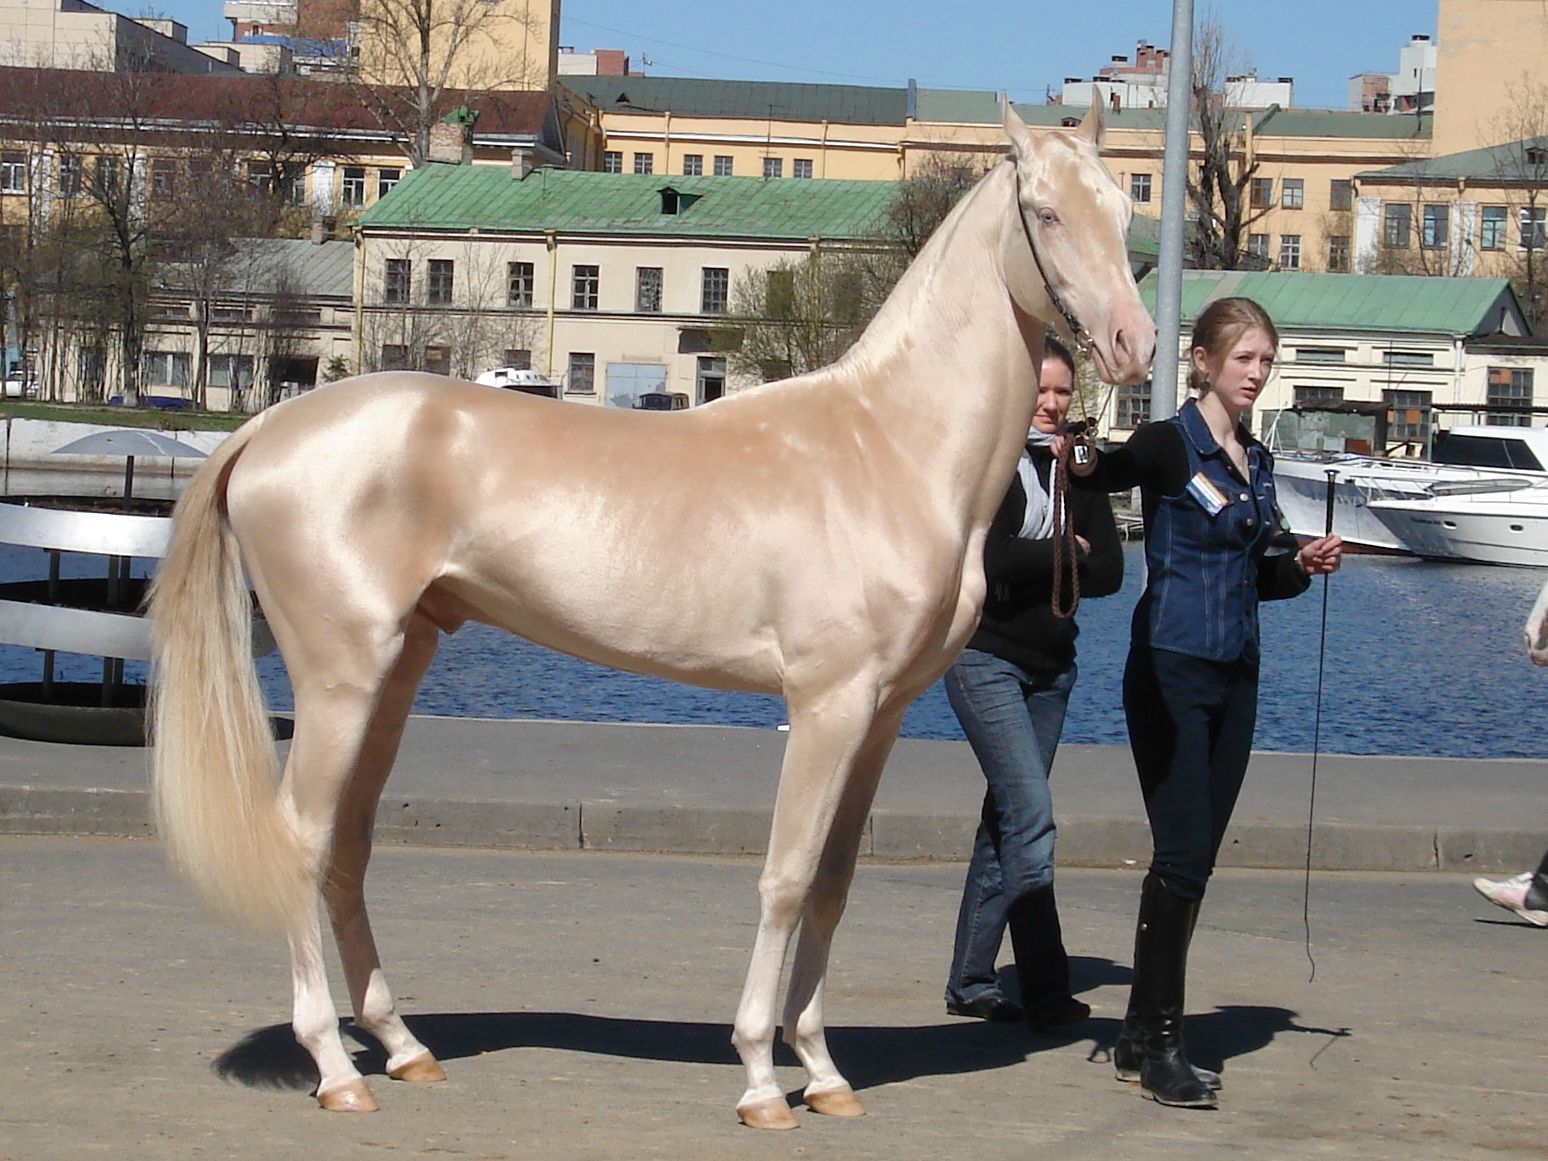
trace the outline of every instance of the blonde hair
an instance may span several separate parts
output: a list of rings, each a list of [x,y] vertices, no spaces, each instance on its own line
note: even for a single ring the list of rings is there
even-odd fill
[[[1192,362],[1192,351],[1199,348],[1204,349],[1206,360],[1212,362],[1223,359],[1243,334],[1252,329],[1262,330],[1277,350],[1280,340],[1277,330],[1264,308],[1253,300],[1243,297],[1228,297],[1215,300],[1199,316],[1194,325],[1190,345],[1188,387],[1196,393],[1202,393],[1210,384]]]

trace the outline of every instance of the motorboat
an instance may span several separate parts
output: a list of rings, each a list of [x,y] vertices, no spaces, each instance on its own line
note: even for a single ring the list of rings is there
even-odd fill
[[[1437,442],[1431,460],[1377,457],[1346,453],[1314,454],[1290,450],[1277,451],[1274,472],[1279,505],[1293,533],[1304,540],[1324,535],[1329,474],[1333,476],[1334,530],[1355,550],[1395,553],[1420,552],[1395,532],[1395,521],[1372,510],[1374,504],[1386,504],[1388,514],[1398,511],[1393,505],[1412,502],[1427,505],[1439,495],[1502,495],[1548,481],[1548,429],[1493,425],[1459,426]]]
[[[1529,480],[1517,478],[1461,482],[1436,482],[1423,497],[1372,500],[1365,511],[1385,526],[1411,552],[1428,559],[1548,568],[1548,479]]]

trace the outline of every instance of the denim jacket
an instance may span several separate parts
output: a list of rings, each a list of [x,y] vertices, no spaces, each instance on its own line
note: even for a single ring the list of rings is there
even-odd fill
[[[1279,550],[1265,559],[1282,526],[1272,477],[1273,459],[1265,447],[1242,431],[1249,471],[1245,481],[1215,439],[1192,399],[1169,422],[1179,430],[1188,461],[1188,485],[1175,496],[1141,484],[1148,583],[1134,613],[1134,643],[1210,660],[1257,662],[1259,658],[1258,601],[1298,595],[1310,584]]]

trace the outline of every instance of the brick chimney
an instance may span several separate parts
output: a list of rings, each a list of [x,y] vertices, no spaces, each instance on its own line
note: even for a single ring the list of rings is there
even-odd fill
[[[433,162],[464,165],[471,164],[473,155],[472,140],[473,126],[478,114],[464,107],[458,107],[430,128],[428,147],[428,159]]]
[[[511,154],[511,173],[513,178],[518,181],[524,180],[535,168],[534,157],[534,150],[530,147],[519,146],[512,149]]]

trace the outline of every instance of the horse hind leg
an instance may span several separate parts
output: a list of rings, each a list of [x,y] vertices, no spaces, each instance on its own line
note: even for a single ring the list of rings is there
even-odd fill
[[[318,634],[287,655],[296,692],[296,728],[281,791],[318,882],[331,858],[341,807],[363,754],[380,696],[404,649],[400,634],[370,642],[368,629],[358,629],[352,635]],[[290,929],[293,993],[293,1031],[317,1064],[320,1077],[315,1098],[328,1111],[374,1112],[377,1103],[344,1045],[327,980],[318,910],[315,904]]]
[[[322,887],[350,996],[356,1025],[377,1040],[387,1052],[386,1072],[394,1079],[421,1083],[445,1081],[445,1072],[432,1053],[410,1032],[396,1009],[395,999],[386,981],[365,904],[364,881],[372,847],[372,831],[379,799],[395,760],[416,691],[434,655],[439,638],[436,626],[417,613],[407,627],[402,654],[389,676],[371,721],[353,775],[338,806],[332,861]]]
[[[902,715],[892,714],[876,720],[847,782],[811,888],[802,923],[783,1016],[783,1035],[806,1069],[809,1079],[802,1098],[811,1111],[829,1116],[856,1117],[864,1115],[864,1108],[830,1056],[825,1037],[824,1000],[825,981],[833,936],[846,906],[864,828],[885,761],[895,741]]]
[[[808,905],[808,897],[852,767],[874,711],[874,698],[868,688],[858,685],[829,695],[816,705],[790,707],[791,724],[776,801],[767,857],[759,882],[760,918],[749,968],[735,1020],[732,1040],[746,1070],[747,1086],[736,1107],[740,1121],[753,1128],[790,1129],[797,1124],[778,1083],[772,1060],[778,987],[790,940]]]

